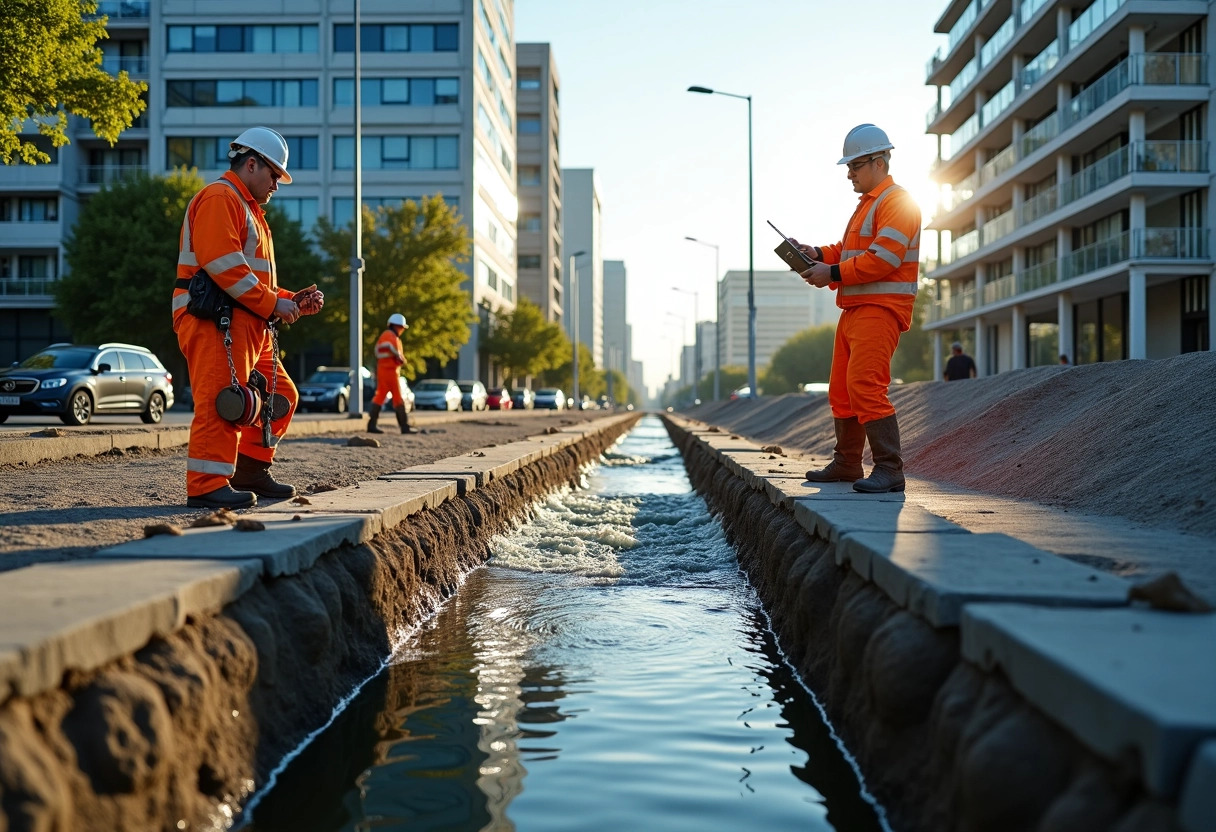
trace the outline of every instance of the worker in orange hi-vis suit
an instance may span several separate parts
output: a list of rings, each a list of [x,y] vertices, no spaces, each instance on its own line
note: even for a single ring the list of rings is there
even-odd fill
[[[294,496],[295,487],[277,482],[270,472],[277,440],[286,433],[298,400],[297,390],[278,359],[271,319],[288,323],[321,310],[325,298],[315,285],[296,293],[278,287],[271,233],[262,208],[281,184],[290,183],[287,141],[273,129],[258,127],[247,129],[229,145],[230,170],[191,199],[183,222],[176,282],[172,298],[173,326],[188,366],[195,407],[189,440],[186,478],[188,507],[239,508],[255,505],[258,497],[283,498]],[[217,396],[248,389],[255,369],[266,379],[264,398],[278,399],[272,412],[260,411],[271,420],[268,443],[262,430],[224,419],[217,408]],[[211,289],[216,303],[191,305],[191,279]],[[199,308],[215,309],[230,305],[232,314],[200,317]]]
[[[409,425],[407,408],[399,369],[404,363],[403,347],[400,337],[408,325],[403,315],[396,313],[389,317],[386,330],[379,337],[375,349],[377,360],[377,386],[372,402],[367,429],[368,433],[384,433],[377,425],[379,416],[387,397],[391,395],[399,428],[403,434],[415,433],[414,429]]]
[[[818,262],[799,273],[810,286],[835,289],[837,304],[842,310],[836,331],[829,385],[829,402],[834,419],[836,441],[833,459],[825,468],[806,472],[807,480],[815,482],[852,481],[855,491],[873,493],[904,491],[905,483],[897,415],[888,397],[891,361],[901,333],[910,329],[919,276],[920,209],[907,191],[894,183],[889,171],[890,150],[894,148],[886,133],[872,124],[861,124],[849,132],[844,141],[844,153],[838,164],[847,165],[847,177],[860,197],[841,242],[823,247],[800,245],[802,251]],[[868,438],[875,467],[865,478],[861,459]]]

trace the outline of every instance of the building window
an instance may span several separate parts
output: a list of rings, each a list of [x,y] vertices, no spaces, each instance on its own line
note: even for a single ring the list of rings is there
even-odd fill
[[[235,80],[171,80],[166,82],[166,101],[168,107],[209,107],[222,106],[237,107],[260,106],[295,107],[316,107],[318,102],[318,81],[314,79],[289,79]]]
[[[56,222],[58,218],[58,203],[56,197],[34,197],[32,198],[22,198],[18,199],[17,222]]]
[[[458,169],[458,136],[363,136],[362,143],[363,156],[362,163],[365,169],[404,169],[451,170]],[[354,169],[354,136],[335,136],[334,141],[334,170]]]
[[[317,222],[319,200],[314,197],[295,198],[276,195],[272,203],[290,219],[300,224],[306,232],[311,229]]]
[[[530,134],[535,135],[540,133],[540,122],[539,118],[531,117],[519,118],[518,130],[521,135],[526,134]]]
[[[459,50],[459,24],[361,24],[361,50],[367,52],[454,52]],[[334,52],[354,52],[353,24],[334,24]]]
[[[318,157],[319,140],[317,136],[285,136],[288,146],[288,165],[291,170],[315,170],[319,168]]]
[[[209,53],[220,52],[269,53],[318,53],[318,27],[314,25],[238,25],[204,26],[174,25],[168,27],[168,49],[169,53],[180,52]]]
[[[227,156],[229,140],[213,137],[168,137],[166,141],[166,162],[168,170],[180,167],[195,168],[206,170],[229,168],[229,160]]]
[[[57,258],[53,255],[21,255],[16,258],[18,263],[17,274],[18,279],[53,279],[57,277]]]
[[[459,79],[452,77],[440,78],[362,78],[362,106],[429,106],[459,103]],[[352,78],[335,78],[333,90],[335,107],[354,106],[354,84]]]
[[[539,186],[541,183],[541,171],[539,166],[527,166],[521,165],[518,169],[518,184],[521,186]]]
[[[539,71],[534,69],[521,69],[519,74],[518,89],[522,91],[540,90],[541,82]]]
[[[541,229],[541,217],[539,213],[524,212],[520,214],[519,222],[521,230],[531,232],[539,232]]]
[[[527,255],[521,254],[518,257],[517,266],[519,270],[528,269],[539,269],[541,264],[541,257],[537,254],[531,254]]]
[[[354,200],[348,197],[337,197],[332,200],[332,213],[331,220],[336,227],[345,227],[351,224],[354,218],[353,206]],[[409,199],[420,203],[423,197],[417,197],[376,197],[364,199],[364,205],[374,210],[382,206],[397,207]],[[451,197],[443,196],[444,201],[454,213],[458,213],[459,201],[458,197]]]

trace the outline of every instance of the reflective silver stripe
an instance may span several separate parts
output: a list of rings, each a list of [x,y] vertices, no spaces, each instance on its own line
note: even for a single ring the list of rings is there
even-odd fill
[[[171,306],[172,312],[175,312],[186,307],[189,303],[190,297],[188,292],[182,292],[181,294],[173,296]]]
[[[247,220],[247,239],[244,250],[247,257],[253,257],[256,252],[257,239],[257,228],[255,220],[251,211],[244,197],[236,186],[230,181],[226,179],[221,179],[220,181],[232,188],[237,194],[246,212]]]
[[[893,227],[888,226],[881,229],[876,236],[879,238],[887,238],[892,239],[899,243],[905,247],[909,245],[909,238],[897,229]]]
[[[214,277],[216,275],[240,265],[248,266],[245,255],[240,252],[230,252],[204,264],[203,268]]]
[[[261,271],[270,272],[271,270],[270,262],[268,260],[260,258],[248,258],[248,262],[251,268],[256,271]]]
[[[874,243],[868,250],[869,251],[893,267],[897,267],[901,265],[901,260],[899,256],[892,252]]]
[[[903,294],[916,296],[917,290],[917,282],[887,281],[858,284],[842,285],[840,290],[843,295]]]
[[[179,253],[178,265],[183,265],[197,267],[198,265],[195,254],[191,251],[184,251]]]
[[[910,248],[906,250],[903,261],[905,263],[914,263],[919,261],[919,248]]]
[[[873,236],[873,223],[878,205],[890,194],[896,190],[904,190],[899,186],[893,184],[879,194],[871,205],[859,231],[860,236],[865,237],[869,237]]]
[[[921,232],[919,228],[914,235],[912,239],[908,244],[909,247],[919,248]]]
[[[195,473],[212,474],[228,477],[232,477],[235,472],[235,463],[218,462],[212,460],[198,459],[189,457],[187,461],[187,470]]]
[[[395,348],[390,345],[382,345],[377,348],[376,353],[378,358],[397,357],[401,357],[399,352]]]
[[[239,300],[242,296],[250,291],[259,284],[257,277],[251,273],[224,290],[234,299]]]
[[[864,253],[865,249],[860,250],[843,250],[841,253],[841,262]]]

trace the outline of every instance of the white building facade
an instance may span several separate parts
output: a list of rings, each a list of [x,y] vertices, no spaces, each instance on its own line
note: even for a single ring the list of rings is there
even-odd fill
[[[578,340],[589,347],[596,367],[604,367],[603,304],[603,256],[601,230],[601,210],[599,180],[594,169],[567,169],[562,170],[563,195],[563,249],[566,262],[563,285],[565,295],[566,325],[567,334],[573,339],[575,332],[573,314],[578,316],[577,330]],[[570,273],[570,257],[581,252],[574,265],[575,273]]]
[[[756,363],[758,371],[766,367],[775,352],[797,333],[810,327],[835,323],[838,318],[834,292],[810,287],[797,273],[787,271],[754,271],[756,313]],[[718,285],[719,295],[721,366],[746,367],[748,362],[748,272],[744,270],[727,271]]]
[[[939,208],[927,227],[925,249],[933,251],[932,231],[938,238],[938,256],[926,270],[936,292],[925,327],[936,334],[936,376],[940,376],[944,341],[959,337],[972,351],[981,375],[1054,362],[1062,355],[1073,363],[1170,356],[1211,347],[1214,322],[1211,183],[1212,85],[1208,4],[1180,0],[1105,0],[1076,4],[1050,0],[952,0],[933,29],[947,35],[947,43],[927,64],[927,83],[937,88],[937,100],[927,115],[927,132],[939,136],[934,175],[942,190]]]

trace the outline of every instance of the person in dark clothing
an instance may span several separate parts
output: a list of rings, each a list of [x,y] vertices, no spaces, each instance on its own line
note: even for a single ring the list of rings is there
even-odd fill
[[[976,366],[972,358],[963,353],[962,344],[956,341],[952,345],[952,354],[946,365],[943,375],[943,381],[953,381],[977,377]]]

